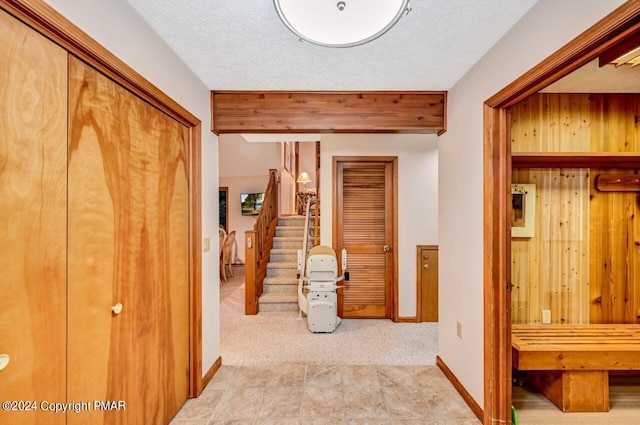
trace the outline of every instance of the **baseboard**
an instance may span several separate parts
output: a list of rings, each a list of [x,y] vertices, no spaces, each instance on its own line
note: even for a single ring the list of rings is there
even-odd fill
[[[480,406],[468,392],[461,383],[455,376],[452,372],[439,356],[436,356],[436,362],[437,366],[441,369],[444,374],[454,387],[459,393],[465,402],[480,421],[483,422],[484,420],[484,414],[483,410]]]
[[[205,375],[203,376],[202,381],[202,389],[206,388],[206,387],[210,382],[214,376],[221,366],[221,362],[222,362],[220,355]]]
[[[417,316],[409,316],[405,317],[399,317],[394,321],[397,323],[419,323]]]

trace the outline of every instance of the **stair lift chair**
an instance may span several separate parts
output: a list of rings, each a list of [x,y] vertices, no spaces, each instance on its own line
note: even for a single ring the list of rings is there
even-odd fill
[[[348,279],[348,272],[338,277],[338,264],[335,252],[331,247],[319,245],[310,250],[307,258],[303,289],[307,290],[306,297],[300,289],[299,294],[299,302],[300,308],[307,316],[309,330],[314,333],[329,333],[334,331],[341,321],[337,314],[337,289],[341,287],[336,284],[340,281]],[[346,250],[342,251],[342,268],[346,271]],[[302,250],[298,254],[300,267],[302,263]]]

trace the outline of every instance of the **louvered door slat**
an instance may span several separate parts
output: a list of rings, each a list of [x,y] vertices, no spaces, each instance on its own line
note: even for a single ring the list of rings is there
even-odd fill
[[[392,180],[393,163],[382,161],[360,161],[339,162],[337,180],[341,186],[338,190],[339,216],[337,221],[338,231],[338,248],[346,248],[349,255],[348,269],[350,274],[350,280],[344,283],[345,287],[340,293],[341,312],[343,317],[368,317],[381,318],[390,317],[392,304],[390,287],[393,283],[389,277],[392,264],[392,256],[383,250],[386,245],[392,245],[391,229],[392,223],[392,202],[389,195],[389,191]]]

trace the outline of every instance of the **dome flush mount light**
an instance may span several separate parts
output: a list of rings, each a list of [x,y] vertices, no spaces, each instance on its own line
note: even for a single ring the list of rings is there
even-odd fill
[[[287,27],[302,40],[318,45],[328,47],[351,47],[361,45],[380,37],[396,24],[403,14],[410,12],[409,0],[346,0],[342,1],[328,0],[273,0],[275,8],[280,18]]]

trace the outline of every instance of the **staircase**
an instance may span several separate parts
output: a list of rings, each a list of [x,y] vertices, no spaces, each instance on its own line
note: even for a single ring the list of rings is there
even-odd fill
[[[298,284],[297,273],[297,251],[302,248],[305,218],[301,216],[291,216],[289,217],[279,217],[275,235],[270,255],[270,260],[267,266],[267,274],[263,284],[263,293],[259,299],[259,312],[298,312],[297,291]]]

